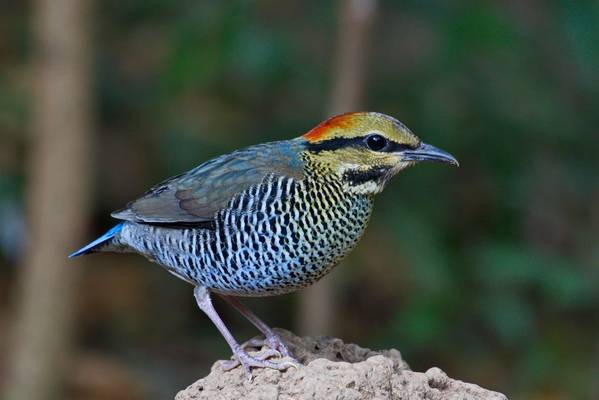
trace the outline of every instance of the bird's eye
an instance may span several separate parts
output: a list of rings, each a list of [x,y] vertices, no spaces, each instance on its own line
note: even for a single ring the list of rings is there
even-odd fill
[[[383,149],[387,146],[387,139],[383,136],[379,134],[369,134],[365,139],[366,144],[368,148],[374,151],[379,151]]]

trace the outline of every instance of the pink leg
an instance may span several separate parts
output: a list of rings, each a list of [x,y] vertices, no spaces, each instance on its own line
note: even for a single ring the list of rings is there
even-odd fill
[[[291,358],[297,362],[287,347],[279,336],[255,314],[238,299],[232,296],[221,295],[221,297],[234,307],[236,309],[254,325],[265,337],[265,341],[252,339],[245,343],[244,345],[252,347],[258,347],[264,344],[268,345],[272,349],[278,351],[281,355]]]
[[[274,354],[267,352],[265,356],[259,358],[250,356],[247,352],[243,350],[239,344],[234,338],[218,315],[212,304],[209,290],[204,287],[198,286],[194,288],[194,295],[200,309],[205,312],[226,340],[232,350],[234,356],[239,364],[241,364],[248,379],[252,378],[250,367],[257,367],[270,368],[278,370],[284,370],[292,366],[297,367],[295,364],[287,361],[277,362],[269,361],[264,359]],[[230,368],[233,368],[238,364],[236,363]]]

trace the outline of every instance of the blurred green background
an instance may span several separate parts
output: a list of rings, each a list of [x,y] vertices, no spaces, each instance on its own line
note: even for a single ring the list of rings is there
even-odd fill
[[[373,348],[397,347],[414,370],[422,371],[437,365],[451,376],[496,390],[516,399],[597,399],[599,392],[599,5],[596,1],[381,1],[371,33],[361,108],[395,115],[423,139],[452,153],[461,163],[459,170],[426,164],[401,173],[379,198],[369,229],[360,245],[334,274],[337,323],[329,334]],[[298,136],[326,117],[334,73],[338,3],[315,1],[220,1],[113,0],[97,2],[93,13],[92,68],[94,114],[93,209],[82,245],[113,224],[108,215],[162,179],[188,169],[209,158],[254,143]],[[138,256],[131,255],[97,255],[86,258],[77,301],[76,331],[69,394],[73,398],[168,398],[207,372],[214,359],[230,356],[225,341],[196,307],[189,286]],[[13,1],[0,15],[0,291],[0,349],[8,350],[23,251],[29,236],[25,199],[32,142],[29,121],[32,98],[32,41],[31,4]],[[296,319],[298,294],[248,302],[271,325],[301,331]],[[257,333],[228,307],[218,306],[238,340],[249,338]],[[8,369],[8,358],[1,351],[0,374]]]

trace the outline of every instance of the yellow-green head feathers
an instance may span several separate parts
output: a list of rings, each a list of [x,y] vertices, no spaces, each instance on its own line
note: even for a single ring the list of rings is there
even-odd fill
[[[424,143],[403,124],[394,118],[384,114],[373,112],[352,112],[329,118],[302,136],[305,141],[306,155],[310,165],[318,169],[320,174],[333,174],[342,179],[347,190],[355,193],[372,194],[380,192],[390,178],[401,170],[419,161],[438,161],[457,165],[457,161],[449,154]]]
[[[313,144],[322,142],[333,139],[346,139],[364,136],[372,132],[376,132],[383,135],[394,142],[410,145],[415,147],[421,142],[406,126],[396,119],[387,115],[375,112],[351,112],[332,117],[324,121],[310,131],[303,135],[304,139]]]

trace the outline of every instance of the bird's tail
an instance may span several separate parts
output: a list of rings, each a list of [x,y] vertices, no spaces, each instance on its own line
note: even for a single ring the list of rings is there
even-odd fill
[[[87,245],[69,255],[69,258],[71,258],[91,253],[106,245],[110,244],[113,238],[122,230],[124,223],[119,223],[112,228],[103,235]]]

